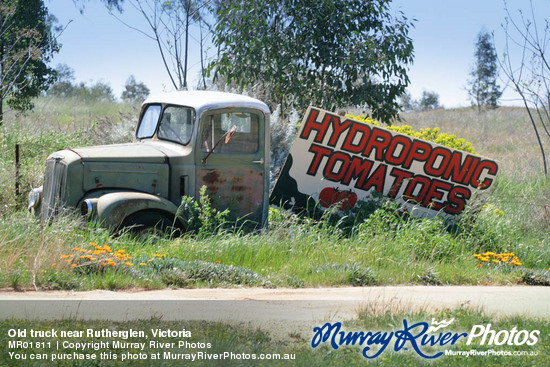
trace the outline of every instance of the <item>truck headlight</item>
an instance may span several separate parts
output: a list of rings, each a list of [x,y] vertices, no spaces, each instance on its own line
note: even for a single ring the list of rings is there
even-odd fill
[[[80,206],[80,212],[82,216],[91,216],[97,203],[97,199],[87,199],[83,201],[82,202]]]
[[[41,188],[34,188],[29,192],[28,199],[28,210],[30,210],[38,207],[40,203],[41,197]]]

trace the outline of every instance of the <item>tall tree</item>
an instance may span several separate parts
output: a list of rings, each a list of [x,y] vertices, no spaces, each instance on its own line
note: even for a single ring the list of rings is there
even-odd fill
[[[487,32],[483,31],[478,34],[475,46],[475,62],[470,73],[469,87],[468,92],[472,105],[476,105],[480,111],[482,107],[494,108],[498,107],[498,101],[502,94],[502,92],[497,84],[498,70],[497,55],[492,40],[491,35]]]
[[[147,24],[145,27],[132,25],[124,21],[123,17],[118,15],[123,12],[124,0],[102,0],[109,8],[111,13],[124,24],[148,37],[157,44],[164,66],[175,89],[180,90],[188,90],[188,66],[190,39],[190,26],[197,24],[201,27],[209,27],[204,15],[208,10],[209,1],[195,0],[178,0],[174,1],[158,0],[125,0],[128,4],[141,13]],[[199,42],[202,62],[203,41],[202,34]]]
[[[548,178],[548,165],[546,157],[544,135],[550,138],[550,57],[547,52],[548,42],[550,38],[550,18],[543,19],[543,25],[537,22],[538,15],[530,1],[530,11],[513,13],[508,8],[506,2],[504,2],[507,15],[503,27],[506,37],[506,42],[504,56],[499,62],[503,72],[508,79],[514,90],[520,97],[527,112],[541,152],[542,161],[545,174]]]
[[[150,92],[149,88],[142,82],[137,82],[134,75],[130,75],[125,84],[124,89],[121,95],[122,100],[129,102],[137,102],[141,103],[146,99]]]
[[[3,118],[3,102],[6,101],[9,106],[22,112],[32,107],[31,99],[39,95],[41,91],[46,89],[55,79],[55,71],[47,65],[54,53],[58,52],[59,46],[53,34],[53,28],[52,24],[56,19],[49,14],[42,0],[13,0],[0,2],[0,125]]]
[[[418,109],[422,111],[426,111],[433,110],[441,108],[441,106],[439,102],[439,96],[436,92],[430,91],[424,91],[423,90],[421,99],[417,102],[418,108]]]
[[[292,106],[301,109],[313,104],[332,109],[338,106],[354,105],[370,107],[373,117],[386,122],[397,116],[399,108],[397,98],[403,94],[410,80],[407,75],[408,65],[413,61],[413,45],[408,33],[412,23],[401,13],[395,17],[390,14],[389,0],[321,0],[241,0],[237,1],[221,1],[216,4],[217,23],[214,34],[214,41],[219,50],[216,61],[210,66],[215,78],[221,76],[229,83],[233,83],[254,93],[266,96],[272,107],[278,104],[283,106],[283,111]]]

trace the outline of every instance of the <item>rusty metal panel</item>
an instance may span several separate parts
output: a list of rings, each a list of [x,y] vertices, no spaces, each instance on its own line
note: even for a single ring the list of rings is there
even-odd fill
[[[200,188],[205,184],[207,187],[207,193],[212,201],[214,207],[220,210],[230,209],[231,213],[232,219],[243,218],[256,221],[261,223],[262,217],[262,211],[264,199],[264,174],[263,170],[255,170],[251,168],[243,167],[234,167],[220,170],[200,168],[197,171],[197,179],[196,196],[198,197]]]

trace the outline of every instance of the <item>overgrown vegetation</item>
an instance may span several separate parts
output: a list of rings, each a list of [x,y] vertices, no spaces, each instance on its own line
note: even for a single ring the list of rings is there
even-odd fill
[[[105,289],[220,286],[249,286],[284,287],[409,284],[530,284],[547,285],[550,281],[550,245],[547,234],[550,220],[547,203],[550,198],[550,185],[540,173],[535,151],[530,150],[529,139],[520,133],[524,114],[520,109],[502,108],[487,112],[476,120],[477,112],[470,109],[413,113],[404,116],[412,130],[441,127],[442,131],[452,132],[472,142],[477,151],[500,161],[502,171],[490,195],[474,204],[456,225],[450,227],[444,221],[411,219],[392,206],[365,202],[351,215],[335,215],[329,211],[304,218],[276,208],[271,208],[269,229],[260,233],[245,233],[228,224],[224,215],[210,207],[205,197],[198,202],[188,199],[182,209],[195,230],[177,239],[151,237],[144,241],[127,236],[112,238],[103,230],[67,217],[42,228],[25,212],[24,195],[16,200],[13,192],[15,176],[13,146],[18,141],[22,146],[21,179],[22,193],[41,182],[46,156],[56,150],[71,146],[130,141],[137,111],[132,105],[111,103],[83,105],[70,101],[45,98],[36,101],[37,109],[27,116],[10,115],[0,132],[0,162],[2,169],[0,235],[0,286],[15,288],[70,289]],[[480,263],[473,254],[498,253],[514,253],[521,265],[509,266],[476,266]],[[99,265],[94,252],[107,247],[114,253],[124,250],[123,260],[111,259],[115,267],[104,258]],[[516,175],[518,150],[524,162]],[[78,261],[69,261],[69,256],[78,254]]]

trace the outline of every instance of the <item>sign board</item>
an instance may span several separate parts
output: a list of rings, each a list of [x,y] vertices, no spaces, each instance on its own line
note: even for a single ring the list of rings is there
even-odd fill
[[[409,213],[418,217],[433,217],[437,215],[451,217],[461,213],[476,191],[486,191],[493,185],[499,167],[495,161],[473,154],[454,149],[355,120],[313,107],[309,107],[271,195],[271,204],[301,209],[318,204],[324,208],[336,203],[341,208],[351,208],[360,200],[369,200],[375,192],[401,203]]]

